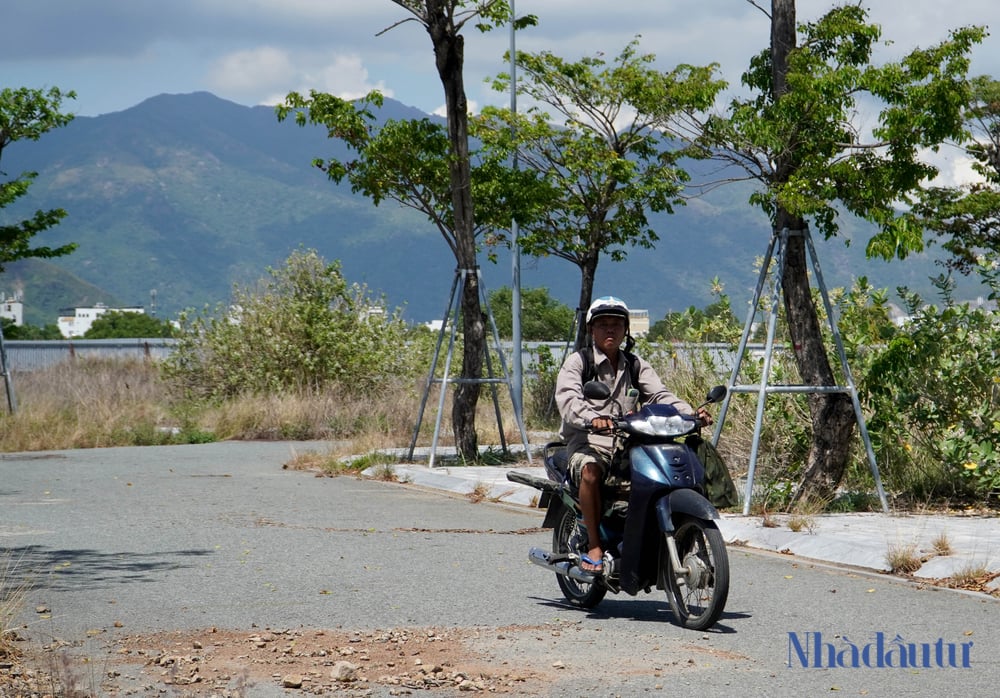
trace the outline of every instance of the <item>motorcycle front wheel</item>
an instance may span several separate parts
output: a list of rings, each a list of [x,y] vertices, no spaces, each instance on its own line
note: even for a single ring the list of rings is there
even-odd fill
[[[559,586],[564,596],[572,605],[584,608],[591,608],[597,605],[605,596],[608,588],[602,583],[585,583],[557,573],[556,578]],[[556,525],[553,530],[553,538],[552,549],[556,553],[580,552],[575,550],[571,550],[570,541],[576,531],[578,524],[575,512],[564,507]]]
[[[679,623],[688,629],[703,630],[715,624],[723,612],[728,595],[729,585],[729,572],[728,557],[723,537],[714,522],[685,516],[680,521],[674,534],[682,570],[673,570],[665,537],[661,546],[660,567],[670,606]]]

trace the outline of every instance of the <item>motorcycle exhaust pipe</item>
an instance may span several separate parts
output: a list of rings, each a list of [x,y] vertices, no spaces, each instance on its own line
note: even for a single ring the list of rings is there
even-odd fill
[[[566,559],[564,554],[558,554],[538,548],[531,548],[529,552],[529,561],[550,571],[584,583],[593,583],[599,575],[584,571],[571,561]]]

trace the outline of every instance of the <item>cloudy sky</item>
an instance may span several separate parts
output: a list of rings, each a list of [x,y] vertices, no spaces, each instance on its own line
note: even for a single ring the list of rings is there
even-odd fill
[[[380,35],[409,15],[391,0],[29,0],[5,2],[0,30],[0,86],[73,89],[79,96],[68,109],[86,117],[125,109],[157,94],[207,91],[244,105],[273,104],[291,90],[317,89],[350,99],[375,88],[400,101],[432,113],[444,103],[427,34],[415,22],[405,22]],[[517,35],[518,50],[549,50],[571,60],[602,51],[613,58],[630,39],[641,34],[641,51],[655,54],[664,71],[680,63],[720,63],[724,77],[736,86],[749,58],[767,45],[769,26],[765,13],[745,0],[515,0],[518,14],[537,14],[541,24]],[[972,72],[1000,75],[1000,4],[994,0],[869,0],[872,20],[883,25],[883,37],[895,43],[884,49],[886,57],[944,39],[949,28],[972,24],[992,26],[998,35],[976,48]],[[510,98],[490,91],[482,79],[507,69],[502,57],[511,42],[507,31],[483,35],[470,27],[467,32],[466,83],[469,102],[507,104]],[[797,0],[799,21],[814,20],[834,4],[828,0]]]

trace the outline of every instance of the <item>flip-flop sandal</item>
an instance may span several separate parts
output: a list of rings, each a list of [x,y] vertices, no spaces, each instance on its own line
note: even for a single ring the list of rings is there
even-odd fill
[[[581,555],[581,561],[586,563],[595,567],[597,569],[585,569],[581,567],[582,571],[595,574],[600,574],[603,570],[603,559],[597,560],[592,560],[588,555]]]

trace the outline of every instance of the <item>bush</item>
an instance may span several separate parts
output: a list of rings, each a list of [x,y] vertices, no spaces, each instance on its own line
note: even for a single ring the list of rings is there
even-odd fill
[[[998,401],[1000,366],[1000,327],[994,310],[953,302],[950,278],[941,277],[935,281],[943,302],[941,306],[928,305],[916,294],[898,288],[910,319],[899,328],[890,321],[886,291],[873,289],[862,277],[849,292],[839,296],[839,327],[857,385],[880,474],[888,492],[908,501],[941,502],[950,499],[985,502],[1000,493],[1000,461],[995,444],[1000,443],[1000,407]],[[844,482],[847,488],[871,487],[866,455],[859,447]],[[984,264],[978,271],[991,290],[994,301],[999,293],[995,270]]]
[[[554,401],[555,386],[560,364],[550,348],[540,344],[535,361],[528,368],[528,373],[531,377],[525,381],[524,400],[525,421],[539,428],[559,428],[560,420]]]
[[[349,285],[342,275],[339,263],[327,264],[314,250],[293,252],[281,270],[268,269],[270,276],[253,289],[234,288],[233,304],[193,317],[182,314],[178,348],[165,364],[166,374],[190,396],[216,399],[248,394],[283,392],[317,393],[335,384],[341,392],[360,393],[374,389],[396,377],[413,374],[418,358],[406,346],[406,327],[398,312],[387,313],[383,302],[372,300],[363,286]]]
[[[986,499],[1000,495],[1000,367],[1000,325],[995,314],[983,308],[953,303],[946,295],[944,307],[925,306],[916,294],[903,294],[912,316],[905,328],[872,353],[864,386],[864,396],[872,414],[871,428],[878,436],[880,448],[905,468],[920,487],[919,494],[969,496]]]
[[[136,338],[168,338],[174,336],[173,327],[169,322],[144,313],[127,311],[108,311],[96,319],[84,335],[85,339]]]

